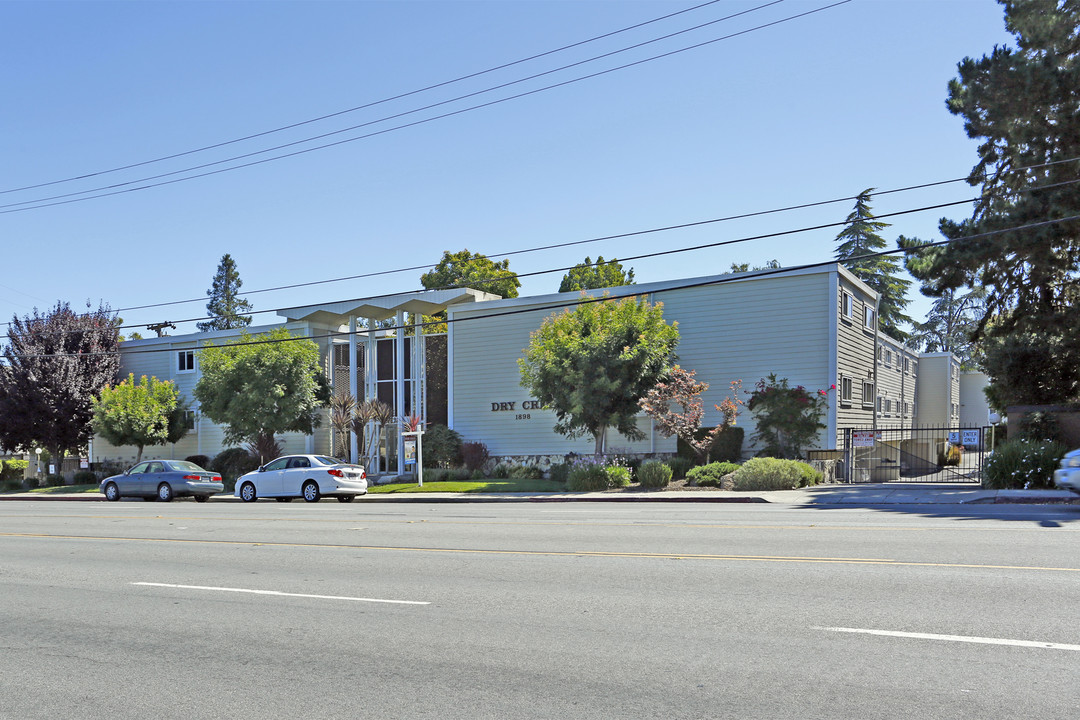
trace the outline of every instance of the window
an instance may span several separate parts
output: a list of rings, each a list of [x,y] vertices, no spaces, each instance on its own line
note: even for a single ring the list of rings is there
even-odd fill
[[[879,415],[882,414],[884,407],[884,398],[878,396],[877,401],[877,411]]]
[[[178,372],[190,372],[195,370],[195,352],[192,350],[182,350],[178,352]]]
[[[885,351],[885,364],[887,367],[891,367],[892,359],[892,354],[891,350],[887,349]]]
[[[910,371],[910,364],[909,359],[905,357],[903,361],[903,369],[906,374]]]
[[[874,383],[867,381],[863,381],[862,398],[862,403],[864,407],[873,407],[874,403]]]
[[[883,347],[879,345],[878,349],[877,356],[878,363],[881,364],[884,360],[884,355],[885,351]]]
[[[918,364],[915,360],[912,363],[912,373],[913,375],[917,375],[918,371]]]
[[[864,329],[873,330],[875,326],[875,313],[874,309],[868,306],[864,306]]]
[[[194,430],[196,425],[196,413],[192,410],[186,410],[183,415],[182,422],[183,427],[188,430]]]
[[[852,295],[846,292],[843,294],[842,307],[842,316],[848,319],[853,319],[854,315],[854,303]]]
[[[844,404],[849,404],[852,402],[853,390],[853,382],[851,378],[847,377],[841,377],[841,402]]]

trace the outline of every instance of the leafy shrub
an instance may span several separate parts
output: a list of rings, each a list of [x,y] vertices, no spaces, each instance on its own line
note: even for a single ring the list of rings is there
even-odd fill
[[[750,459],[736,470],[734,476],[734,489],[740,491],[788,490],[797,488],[801,485],[803,474],[798,465],[804,464],[797,461],[763,457]]]
[[[745,431],[742,427],[729,425],[717,436],[715,442],[708,452],[708,462],[740,462]],[[680,437],[677,441],[677,453],[679,457],[686,458],[697,463],[697,452]],[[713,428],[699,428],[695,433],[695,437],[700,440],[706,438]]]
[[[431,426],[424,434],[422,438],[422,447],[423,459],[425,466],[446,468],[458,465],[462,462],[462,439],[460,434],[445,425],[437,424]]]
[[[533,465],[518,465],[510,467],[507,477],[514,479],[543,479],[543,471],[539,466]]]
[[[82,469],[75,472],[73,476],[73,480],[74,484],[91,484],[97,482],[97,475],[91,471],[86,469]]]
[[[425,482],[444,482],[449,480],[452,470],[445,468],[425,468],[423,473]]]
[[[558,463],[551,466],[549,470],[549,479],[555,482],[566,483],[571,467],[570,463]]]
[[[235,488],[235,482],[238,477],[259,467],[259,460],[244,448],[231,448],[221,451],[211,462],[210,470],[221,475],[225,486],[225,491],[230,492]]]
[[[492,478],[508,478],[511,468],[510,464],[502,463],[497,463],[491,470],[490,474]]]
[[[13,492],[21,490],[23,486],[22,478],[5,477],[0,479],[0,491],[7,492]]]
[[[787,378],[777,378],[774,373],[758,382],[747,406],[754,415],[757,431],[753,438],[763,449],[761,454],[772,457],[795,458],[802,456],[804,447],[809,447],[817,440],[819,431],[827,427],[821,421],[828,407],[828,392],[822,389],[812,393],[802,386],[790,387]]]
[[[25,472],[29,465],[29,461],[16,459],[0,461],[0,480],[6,481],[11,480],[16,480],[20,486]]]
[[[568,491],[601,491],[608,489],[609,481],[605,466],[600,464],[586,461],[577,463],[570,469],[566,483]]]
[[[665,487],[668,485],[672,478],[673,473],[669,465],[659,460],[651,460],[642,463],[638,470],[637,475],[639,482],[642,487],[654,488]]]
[[[210,461],[210,457],[200,454],[185,457],[185,461],[191,462],[205,469],[209,469]]]
[[[58,487],[66,484],[65,477],[61,474],[55,473],[46,475],[46,485],[49,487]]]
[[[816,485],[822,481],[823,477],[823,473],[819,471],[809,464],[801,461],[796,461],[796,466],[800,473],[800,487],[806,487]]]
[[[453,482],[464,482],[473,479],[483,479],[483,475],[482,470],[471,471],[467,468],[454,468],[456,469],[451,469],[447,480]]]
[[[723,462],[715,462],[703,466],[695,467],[689,470],[686,475],[686,479],[690,482],[700,486],[720,487],[722,478],[727,475],[736,471],[740,467],[737,463]]]
[[[694,466],[694,461],[688,458],[676,456],[668,459],[666,462],[672,471],[673,479],[683,479],[686,475],[689,469]]]
[[[603,469],[607,478],[609,487],[625,487],[631,484],[631,472],[629,468],[621,465],[608,465]]]
[[[1067,451],[1066,446],[1053,442],[1020,439],[1008,441],[998,446],[985,462],[983,487],[1002,489],[1015,488],[1053,488],[1053,474]]]
[[[1061,430],[1056,416],[1042,412],[1033,412],[1022,416],[1020,420],[1018,434],[1020,438],[1035,441],[1059,442],[1061,438]]]
[[[481,470],[489,458],[489,454],[487,446],[481,442],[467,442],[462,444],[462,457],[465,467],[469,470],[470,474],[474,471]]]
[[[483,480],[486,479],[486,475],[482,469],[477,469],[472,471],[472,472],[468,479],[475,481]]]

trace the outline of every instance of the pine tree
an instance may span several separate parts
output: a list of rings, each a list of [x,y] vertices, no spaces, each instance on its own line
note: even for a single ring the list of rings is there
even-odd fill
[[[226,253],[221,259],[216,273],[213,279],[212,288],[206,292],[210,299],[206,307],[211,320],[196,324],[200,332],[248,327],[252,320],[251,316],[240,314],[251,309],[251,304],[237,295],[242,284],[236,265],[230,254]]]
[[[884,250],[888,244],[878,233],[889,225],[877,220],[870,209],[869,200],[874,188],[868,188],[858,195],[854,209],[846,219],[847,226],[837,236],[838,244],[835,257],[841,264],[879,294],[878,316],[882,333],[903,342],[908,336],[901,328],[901,324],[914,322],[903,312],[909,302],[905,294],[911,283],[900,275],[901,269],[900,259],[890,256],[863,257]]]

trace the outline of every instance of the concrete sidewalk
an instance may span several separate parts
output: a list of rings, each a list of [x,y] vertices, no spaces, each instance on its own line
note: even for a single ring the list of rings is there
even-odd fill
[[[742,492],[712,490],[636,491],[617,491],[586,493],[421,493],[370,494],[357,499],[356,503],[402,503],[567,502],[739,503],[764,503],[801,506],[837,505],[841,506],[896,505],[979,504],[1080,504],[1080,495],[1061,490],[993,490],[971,485],[890,483],[886,484],[844,484],[824,485],[788,491]],[[106,501],[100,493],[0,493],[0,501]],[[230,494],[222,494],[209,499],[212,503],[242,502]]]

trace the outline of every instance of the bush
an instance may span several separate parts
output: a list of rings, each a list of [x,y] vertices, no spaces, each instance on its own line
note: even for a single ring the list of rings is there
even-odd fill
[[[66,484],[65,477],[61,474],[55,473],[46,475],[46,486],[51,487],[58,487]]]
[[[193,463],[204,469],[209,469],[210,459],[207,455],[196,454],[185,458],[185,461]]]
[[[462,444],[462,457],[465,467],[469,470],[470,474],[474,471],[481,470],[489,458],[489,454],[488,449],[484,443],[480,442],[467,442]]]
[[[422,447],[423,459],[425,466],[446,468],[458,465],[462,462],[462,439],[460,434],[445,425],[437,424],[431,426],[424,434],[422,438]]]
[[[625,487],[631,485],[631,470],[627,467],[616,465],[608,465],[603,469],[607,478],[609,487]]]
[[[444,482],[449,480],[452,470],[445,468],[424,468],[424,480],[427,482]]]
[[[719,434],[715,443],[708,453],[707,462],[740,462],[744,437],[744,429],[740,426],[728,426]],[[695,465],[698,461],[697,453],[680,437],[677,441],[677,453],[679,457],[690,459]],[[696,439],[703,439],[713,428],[699,428],[695,433]]]
[[[1067,451],[1066,446],[1053,442],[1020,439],[1008,441],[998,446],[985,462],[983,486],[996,489],[1021,488],[1053,488],[1053,474]]]
[[[73,480],[74,484],[91,484],[97,482],[98,479],[96,474],[90,470],[82,469],[75,472],[73,476]]]
[[[734,489],[740,491],[790,490],[801,486],[803,474],[798,465],[804,464],[797,461],[763,457],[750,459],[736,470],[734,476]]]
[[[7,492],[15,492],[23,489],[23,483],[21,478],[11,478],[5,477],[0,480],[0,491]]]
[[[1061,442],[1061,430],[1057,419],[1054,415],[1041,412],[1033,412],[1022,416],[1019,423],[1018,438],[1036,441]]]
[[[568,491],[601,491],[607,489],[609,482],[606,469],[603,465],[587,461],[579,461],[570,469],[566,483]]]
[[[566,483],[571,467],[571,465],[567,463],[559,463],[551,466],[549,472],[549,479],[552,481],[562,483]]]
[[[477,469],[472,471],[472,472],[468,479],[476,481],[487,479],[486,475],[482,469]]]
[[[508,478],[511,469],[510,465],[503,463],[497,463],[491,470],[490,476],[493,478]]]
[[[801,461],[796,461],[796,466],[800,473],[800,487],[806,487],[816,485],[822,481],[823,477],[823,473],[817,470],[809,464]]]
[[[259,467],[259,460],[244,448],[231,448],[221,451],[211,462],[210,470],[221,475],[224,483],[226,492],[231,492],[235,487],[235,482],[238,477]]]
[[[655,488],[666,487],[671,480],[673,474],[670,466],[663,462],[658,460],[650,460],[642,464],[639,468],[637,474],[639,482],[642,487]]]
[[[508,477],[512,479],[543,479],[543,471],[539,466],[533,465],[517,465],[509,468]]]
[[[668,459],[666,462],[672,471],[673,479],[682,479],[686,477],[688,470],[694,466],[694,461],[688,458],[676,456]]]
[[[453,482],[463,482],[475,479],[483,479],[484,477],[481,470],[470,471],[468,468],[456,468],[451,470],[450,471],[447,480]]]
[[[17,480],[20,486],[25,472],[29,465],[29,460],[12,459],[0,462],[2,469],[0,469],[0,480],[6,481],[9,480]]]
[[[695,467],[689,470],[686,475],[686,479],[690,482],[700,486],[720,487],[722,478],[727,475],[736,471],[740,467],[737,463],[723,462],[715,462],[703,466]]]

